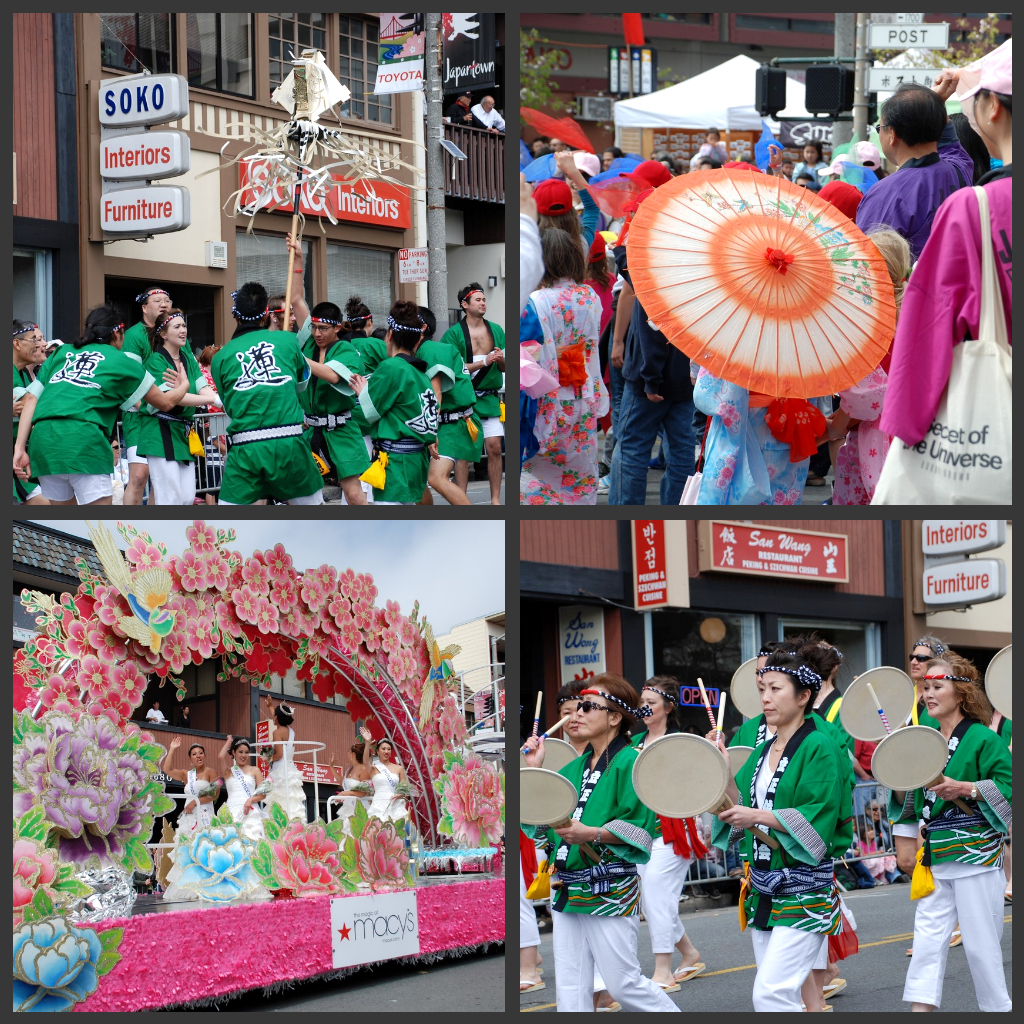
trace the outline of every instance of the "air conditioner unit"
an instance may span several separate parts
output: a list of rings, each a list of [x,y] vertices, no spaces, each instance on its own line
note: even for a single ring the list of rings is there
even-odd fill
[[[227,244],[223,241],[206,241],[206,266],[213,268],[227,268]]]
[[[601,121],[611,121],[613,117],[613,99],[609,97],[601,97],[585,96],[578,99],[579,112],[578,116],[580,120]]]

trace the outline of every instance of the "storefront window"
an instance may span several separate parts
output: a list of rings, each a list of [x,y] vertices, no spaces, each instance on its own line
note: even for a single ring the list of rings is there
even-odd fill
[[[251,235],[239,228],[236,232],[236,252],[237,288],[246,282],[254,281],[262,283],[266,289],[269,297],[284,293],[288,274],[288,253],[282,236],[255,233]],[[312,269],[310,265],[310,247],[307,239],[302,240],[304,262],[303,289],[306,302],[312,307]]]
[[[101,62],[104,67],[128,72],[139,73],[147,69],[154,73],[165,73],[174,70],[173,53],[173,20],[171,14],[100,14],[101,24]]]
[[[270,84],[273,91],[284,80],[292,69],[291,59],[298,56],[302,49],[311,48],[325,51],[325,14],[269,14],[268,19]]]
[[[248,14],[186,14],[188,53],[188,80],[190,86],[248,96],[253,96],[252,51],[252,16]]]
[[[293,666],[284,677],[275,675],[271,676],[270,692],[285,696],[306,697],[305,682],[297,679],[297,670]]]
[[[359,17],[339,16],[339,80],[350,89],[351,95],[349,102],[339,108],[342,116],[363,119],[388,124],[392,123],[392,95],[375,96],[373,92],[376,80],[379,22],[376,17],[364,19]]]
[[[651,614],[651,647],[653,674],[675,677],[683,686],[680,716],[682,728],[703,735],[710,726],[700,696],[697,681],[699,676],[706,688],[714,691],[711,698],[722,689],[727,690],[734,672],[742,662],[756,655],[760,638],[757,618],[753,615],[732,614],[679,609]],[[726,728],[741,724],[742,716],[727,702]]]
[[[384,251],[352,247],[329,243],[327,249],[328,296],[344,310],[348,297],[358,295],[373,313],[375,324],[382,326],[393,301],[392,280],[392,254]]]
[[[16,248],[14,252],[13,317],[35,322],[48,340],[52,337],[52,254],[49,250]]]
[[[878,667],[881,663],[880,629],[876,623],[824,622],[820,619],[779,619],[779,640],[789,635],[817,631],[826,641],[843,652],[843,664],[840,668],[837,680],[840,689],[845,689],[855,676],[871,668]]]

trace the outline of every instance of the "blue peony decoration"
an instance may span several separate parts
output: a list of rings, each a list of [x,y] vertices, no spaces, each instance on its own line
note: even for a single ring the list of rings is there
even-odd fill
[[[212,903],[223,904],[242,896],[253,895],[262,885],[252,866],[252,857],[257,845],[241,833],[225,807],[209,826],[199,831],[186,843],[182,843],[177,852],[178,866],[183,870],[177,885],[194,890],[200,898]]]
[[[109,929],[99,934],[89,927],[77,927],[62,917],[54,916],[38,919],[48,901],[42,892],[26,912],[25,921],[13,934],[13,1011],[69,1011],[96,990],[98,976],[108,973],[121,958],[116,951],[123,934],[122,929]]]

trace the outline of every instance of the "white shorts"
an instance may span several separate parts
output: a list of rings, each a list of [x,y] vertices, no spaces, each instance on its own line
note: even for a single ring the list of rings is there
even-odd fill
[[[89,504],[101,498],[112,497],[113,488],[110,474],[58,474],[39,477],[39,488],[43,496],[52,501],[68,501],[75,497],[80,505]]]
[[[373,503],[380,505],[416,505],[416,502],[395,502],[378,500]]]
[[[324,504],[323,491],[320,489],[310,496],[298,497],[288,500],[285,504],[292,505],[317,505]],[[227,501],[222,498],[218,498],[218,504],[223,505],[234,505],[237,503],[232,503]]]
[[[171,461],[161,457],[147,456],[150,472],[150,482],[152,490],[152,505],[192,505],[196,494],[195,464],[190,462]]]
[[[919,838],[919,825],[910,823],[895,823],[892,827],[893,835],[897,837],[911,838],[915,840]]]
[[[126,459],[129,465],[135,464],[148,466],[148,460],[146,456],[139,456],[137,450],[137,446],[134,445],[127,448]]]
[[[484,438],[493,437],[504,437],[504,426],[499,416],[492,417],[482,418],[482,430]]]
[[[21,501],[25,502],[34,498],[42,496],[42,492],[40,486],[37,484],[27,495],[25,499],[21,499]]]

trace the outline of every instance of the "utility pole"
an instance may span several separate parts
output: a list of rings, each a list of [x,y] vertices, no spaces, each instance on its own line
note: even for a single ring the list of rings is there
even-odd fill
[[[867,69],[869,64],[866,45],[867,17],[866,13],[858,13],[856,24],[856,54],[854,100],[853,114],[854,118],[853,124],[854,140],[864,142],[868,137],[867,114],[868,110],[867,93]]]
[[[428,286],[428,305],[437,320],[437,337],[442,336],[448,325],[444,174],[444,159],[441,144],[443,137],[442,104],[442,90],[440,74],[441,54],[441,14],[428,14],[426,16],[426,37],[425,90],[427,120],[426,129],[427,221],[427,234],[429,271]]]
[[[848,58],[854,55],[855,43],[855,29],[856,15],[852,13],[835,13],[834,42],[834,56],[838,58]],[[837,121],[833,123],[832,136],[833,150],[837,147],[851,141],[853,134],[851,121]]]

